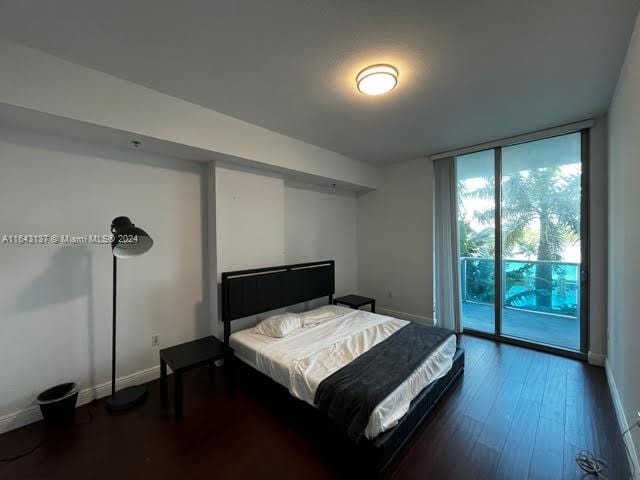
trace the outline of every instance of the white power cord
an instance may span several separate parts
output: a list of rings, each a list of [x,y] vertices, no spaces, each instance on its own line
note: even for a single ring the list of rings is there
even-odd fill
[[[604,467],[608,466],[606,462],[589,451],[584,450],[577,453],[575,457],[575,461],[579,468],[589,475],[594,475],[597,479],[604,480],[608,480],[606,476],[602,473]],[[626,454],[631,461],[630,462],[632,468],[632,472],[629,478],[634,479],[635,477],[635,467],[634,463],[631,459],[631,455],[627,444],[624,440],[624,436],[637,426],[640,426],[640,420],[639,420],[622,433],[622,438],[625,448]]]

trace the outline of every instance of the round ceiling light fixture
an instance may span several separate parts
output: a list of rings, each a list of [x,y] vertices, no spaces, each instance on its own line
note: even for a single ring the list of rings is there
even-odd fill
[[[359,72],[356,78],[357,87],[360,92],[369,95],[380,95],[388,92],[397,86],[398,72],[396,68],[390,65],[384,64],[376,64],[368,67]]]

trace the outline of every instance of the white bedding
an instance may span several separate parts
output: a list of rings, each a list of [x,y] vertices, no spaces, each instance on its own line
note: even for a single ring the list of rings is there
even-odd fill
[[[230,344],[238,358],[270,377],[285,387],[296,397],[312,405],[316,390],[321,381],[400,329],[409,322],[390,317],[336,306],[337,318],[319,324],[301,328],[284,338],[274,338],[254,333],[249,329],[234,333],[230,338]],[[396,424],[408,410],[410,403],[427,385],[443,376],[450,370],[456,347],[456,336],[452,336],[439,347],[400,385],[376,407],[372,413],[365,431],[365,437],[373,438]]]

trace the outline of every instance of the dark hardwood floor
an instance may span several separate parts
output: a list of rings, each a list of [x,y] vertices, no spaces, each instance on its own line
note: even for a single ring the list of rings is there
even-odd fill
[[[0,465],[0,479],[104,479],[123,478],[186,479],[269,478],[314,479],[361,476],[362,468],[352,456],[347,443],[337,439],[321,416],[279,390],[268,388],[265,381],[240,366],[233,391],[226,390],[221,373],[211,385],[206,367],[185,376],[185,419],[176,423],[170,410],[162,408],[158,382],[153,382],[148,402],[137,410],[112,416],[106,412],[102,401],[78,409],[74,428],[47,431],[40,422],[0,436],[0,458],[21,453],[42,442],[42,446],[24,458]],[[608,479],[624,479],[629,471],[603,369],[592,367],[576,361],[464,335],[461,342],[467,353],[464,379],[456,384],[430,415],[393,474],[395,479],[536,479],[585,478],[572,459],[580,449],[592,450],[608,462]]]

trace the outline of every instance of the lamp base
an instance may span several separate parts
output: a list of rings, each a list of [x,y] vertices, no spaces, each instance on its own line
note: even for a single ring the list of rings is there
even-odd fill
[[[145,402],[148,394],[148,390],[146,385],[139,386],[128,387],[118,391],[107,399],[106,403],[106,407],[109,412],[124,411],[135,407]]]

